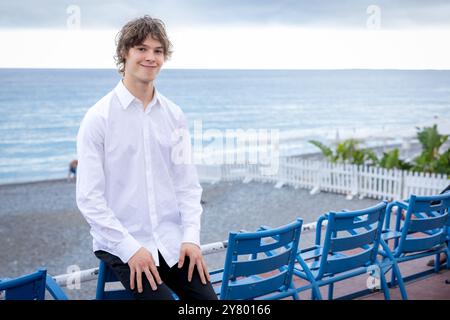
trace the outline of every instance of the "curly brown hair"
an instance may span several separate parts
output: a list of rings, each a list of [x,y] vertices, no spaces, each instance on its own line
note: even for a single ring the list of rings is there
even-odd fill
[[[153,39],[158,40],[162,45],[164,53],[164,59],[168,60],[172,53],[172,45],[166,33],[165,26],[161,20],[146,15],[144,16],[133,20],[124,25],[116,37],[116,54],[114,57],[119,73],[124,74],[125,68],[125,57],[129,49],[133,47],[141,44],[146,40],[149,35],[151,35]]]

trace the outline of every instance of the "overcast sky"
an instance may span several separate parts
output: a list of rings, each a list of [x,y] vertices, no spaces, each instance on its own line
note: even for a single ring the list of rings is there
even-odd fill
[[[251,1],[237,0],[161,0],[157,1],[145,0],[117,1],[59,0],[20,0],[10,1],[0,0],[0,40],[2,44],[0,55],[0,67],[113,67],[114,37],[122,25],[132,18],[147,14],[160,18],[166,23],[169,35],[174,45],[174,55],[166,67],[181,68],[268,68],[307,69],[362,68],[436,69],[450,69],[450,46],[448,42],[450,34],[450,1],[400,0],[381,1],[369,0],[312,0],[308,1],[258,0]]]
[[[69,5],[76,5],[80,7],[82,15],[82,27],[86,29],[96,29],[100,28],[113,29],[119,28],[128,20],[145,13],[159,17],[172,27],[187,26],[202,26],[211,25],[215,26],[277,24],[296,26],[328,27],[335,28],[365,28],[367,19],[366,8],[371,5],[379,5],[383,15],[383,28],[440,27],[450,27],[450,0],[386,0],[382,1],[368,0],[302,0],[255,0],[251,1],[239,0],[157,0],[129,0],[125,1],[111,0],[53,0],[22,0],[8,1],[2,0],[0,7],[0,28],[65,28],[67,16],[66,10]]]

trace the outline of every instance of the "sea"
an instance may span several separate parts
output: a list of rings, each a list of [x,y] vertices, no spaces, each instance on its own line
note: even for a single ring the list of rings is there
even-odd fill
[[[206,70],[166,69],[161,71],[156,83],[158,90],[181,107],[188,119],[191,132],[195,125],[201,124],[202,131],[213,130],[224,133],[228,130],[258,130],[275,131],[279,133],[283,153],[290,155],[309,153],[317,150],[308,140],[317,140],[330,144],[337,139],[358,138],[366,142],[413,137],[419,128],[437,123],[441,132],[450,132],[450,71],[426,70]],[[86,111],[113,88],[121,78],[118,72],[112,69],[0,69],[0,184],[5,184],[63,178],[67,176],[69,162],[76,157],[76,136],[81,121]]]

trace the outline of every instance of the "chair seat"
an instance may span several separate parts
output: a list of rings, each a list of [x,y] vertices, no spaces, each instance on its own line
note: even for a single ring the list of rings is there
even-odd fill
[[[322,255],[323,247],[317,245],[306,249],[304,249],[300,250],[300,254],[304,261],[309,260],[311,259],[320,257]]]
[[[237,284],[241,285],[246,284],[250,284],[263,280],[264,278],[259,276],[253,275],[251,276],[239,279],[236,281],[232,281],[229,283],[233,284]],[[215,274],[217,275],[211,276],[211,282],[212,284],[221,282],[222,281],[222,277],[221,276],[219,281],[217,281],[218,279],[219,274]],[[220,296],[222,286],[214,286],[213,288],[217,296]],[[213,282],[213,277],[214,279],[217,282]],[[219,275],[222,276],[222,274]]]
[[[300,255],[305,262],[312,259],[317,259],[314,261],[306,264],[310,270],[315,270],[319,269],[320,265],[320,259],[318,259],[322,256],[323,248],[324,247],[320,246],[316,245],[316,246],[311,247],[300,251]],[[348,257],[344,254],[339,252],[337,253],[333,253],[328,256],[331,258],[343,258]],[[303,271],[301,268],[297,268],[298,270]]]
[[[384,230],[381,236],[384,241],[389,240],[396,238],[398,238],[400,237],[402,233],[397,231],[391,230],[386,230],[385,232]]]

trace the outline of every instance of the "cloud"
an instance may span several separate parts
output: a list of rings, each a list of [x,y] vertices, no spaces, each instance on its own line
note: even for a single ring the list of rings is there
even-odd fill
[[[356,30],[310,29],[299,27],[238,27],[187,28],[175,31],[170,35],[175,49],[172,59],[167,62],[165,68],[246,69],[426,69],[443,69],[450,70],[450,43],[441,40],[450,38],[450,30]],[[0,68],[115,68],[113,57],[115,50],[114,40],[115,32],[111,30],[94,31],[42,30],[0,31],[0,42],[9,44],[14,50],[0,50]],[[22,39],[28,38],[25,44]]]
[[[170,27],[176,28],[206,26],[231,26],[274,25],[297,26],[320,28],[345,28],[360,29],[365,28],[368,15],[366,11],[367,7],[374,4],[381,9],[381,27],[385,29],[426,28],[450,28],[450,2],[443,0],[397,0],[343,0],[339,1],[319,0],[312,1],[302,0],[256,0],[252,1],[232,0],[213,1],[209,0],[131,0],[127,1],[109,0],[90,1],[86,0],[42,0],[38,1],[28,0],[19,0],[12,2],[6,1],[0,2],[0,29],[37,28],[65,29],[69,14],[66,11],[69,5],[77,5],[81,12],[81,28],[86,29],[119,29],[126,21],[146,13],[161,18]]]
[[[0,51],[0,67],[28,67],[113,68],[114,38],[121,26],[130,19],[147,14],[160,18],[166,23],[169,35],[175,47],[174,57],[166,66],[174,68],[292,68],[296,69],[351,68],[450,69],[449,59],[450,47],[443,39],[448,39],[450,32],[450,2],[442,0],[339,0],[269,0],[130,0],[126,1],[110,0],[39,0],[16,0],[7,4],[5,0],[0,3],[0,41],[16,49]],[[380,30],[369,30],[368,23],[373,13],[366,10],[372,5],[376,5],[380,11]],[[72,5],[80,9],[80,30],[69,30],[68,23],[73,22],[74,13],[68,10]],[[33,56],[30,60],[29,48],[33,48]]]

